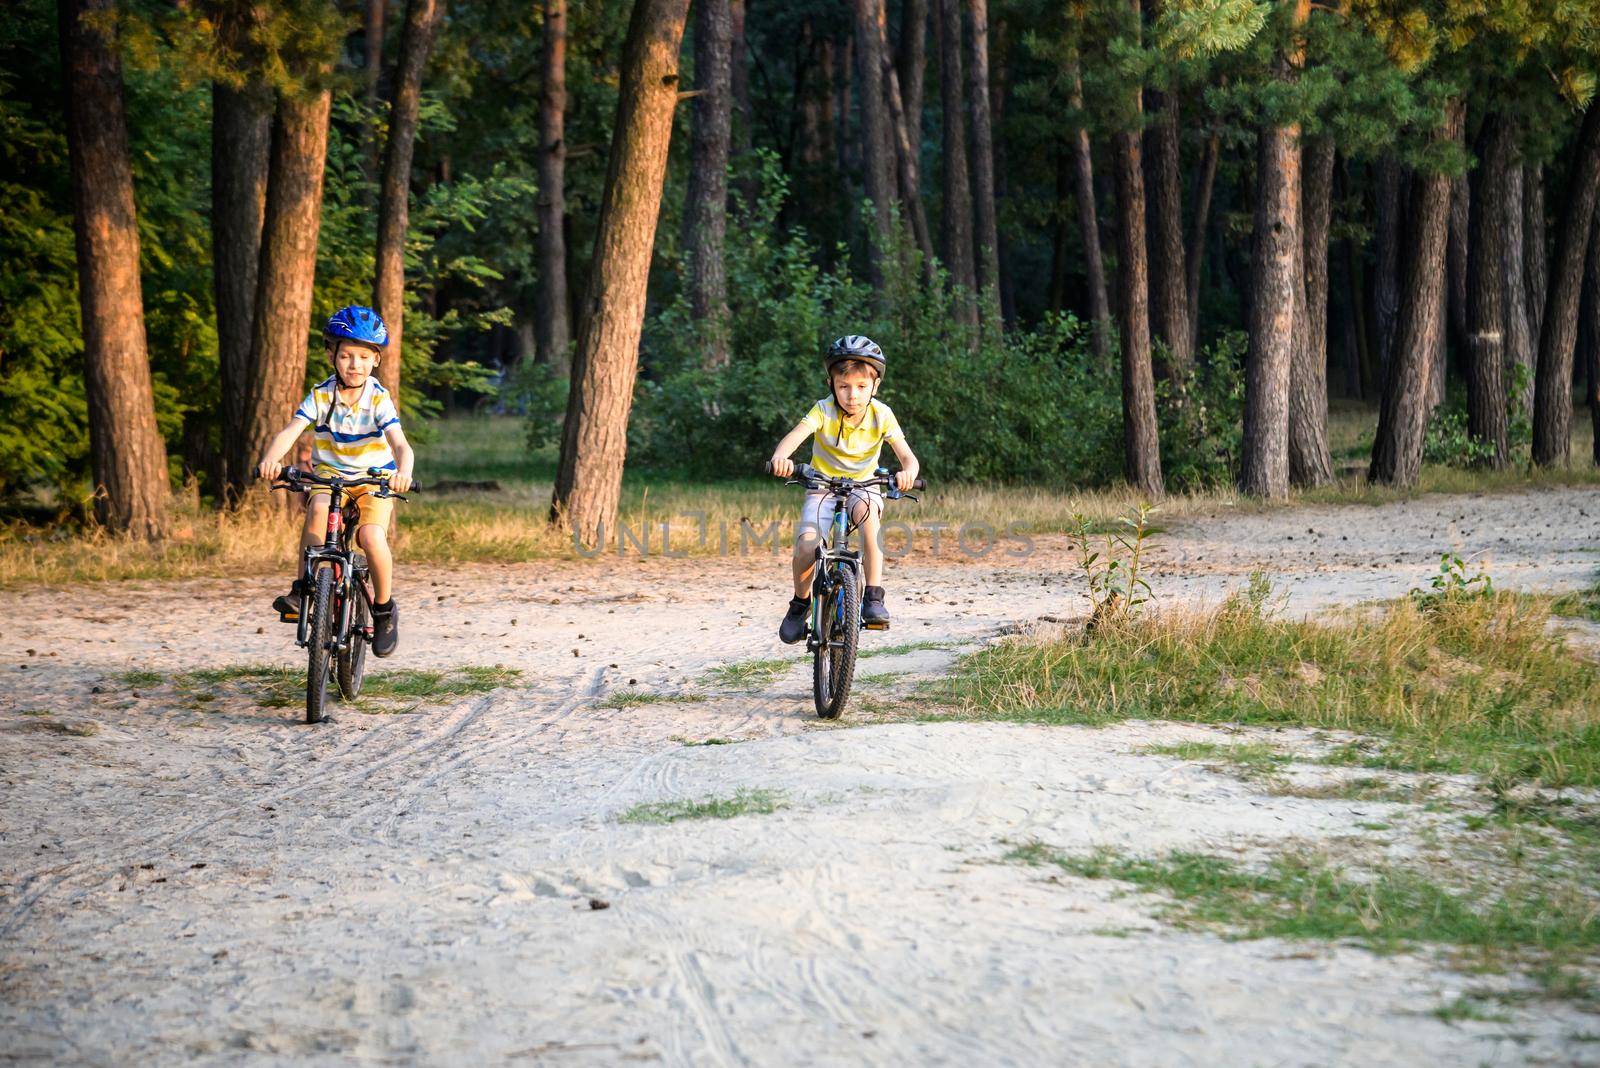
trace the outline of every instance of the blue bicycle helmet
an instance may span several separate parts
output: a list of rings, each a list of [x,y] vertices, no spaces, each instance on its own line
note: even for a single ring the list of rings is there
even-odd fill
[[[351,305],[339,309],[328,320],[323,330],[324,337],[332,339],[346,339],[373,345],[382,348],[389,340],[388,330],[382,318],[371,307]]]

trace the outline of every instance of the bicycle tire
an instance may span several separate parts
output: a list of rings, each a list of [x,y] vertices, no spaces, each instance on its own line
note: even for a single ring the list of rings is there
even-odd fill
[[[813,690],[817,715],[824,719],[837,719],[843,712],[852,687],[860,627],[860,596],[855,572],[847,567],[841,567],[822,614],[824,633],[818,636],[818,643],[814,653],[814,669]]]
[[[369,619],[369,611],[366,597],[362,595],[358,583],[352,594],[355,602],[351,611],[351,628],[347,638],[345,650],[338,655],[336,676],[340,693],[345,700],[354,700],[359,696],[363,682],[368,643],[364,633]]]
[[[306,722],[313,725],[323,720],[330,672],[334,573],[332,564],[322,564],[315,573],[312,600],[312,616],[309,629],[308,664],[306,695]]]

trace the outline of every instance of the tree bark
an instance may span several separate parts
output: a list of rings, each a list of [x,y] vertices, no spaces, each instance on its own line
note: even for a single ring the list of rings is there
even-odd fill
[[[251,74],[243,87],[234,89],[218,81],[212,86],[212,253],[222,415],[223,469],[229,493],[237,498],[249,481],[254,459],[235,450],[235,443],[243,444],[246,400],[249,389],[250,354],[271,141],[273,94],[259,78]],[[248,5],[230,5],[219,12],[219,35],[236,55],[248,44]]]
[[[364,21],[364,61],[363,74],[367,112],[374,120],[362,134],[369,175],[377,176],[380,163],[380,147],[376,126],[382,67],[382,60],[386,21],[386,0],[365,0]]]
[[[1514,376],[1521,377],[1523,385],[1508,413],[1531,424],[1533,408],[1533,386],[1537,356],[1537,335],[1528,312],[1523,200],[1524,188],[1524,171],[1518,150],[1506,177],[1505,232],[1501,242],[1503,275],[1506,290],[1505,305],[1506,335],[1505,371],[1508,391]]]
[[[1124,469],[1128,481],[1153,500],[1164,493],[1159,451],[1149,321],[1144,192],[1140,134],[1134,130],[1113,135],[1113,165],[1118,213],[1118,261],[1125,462]]]
[[[378,368],[378,375],[398,406],[404,358],[404,248],[409,219],[410,176],[419,107],[422,78],[444,8],[444,0],[408,0],[389,118],[379,205],[374,305],[388,327],[389,340]]]
[[[887,260],[895,244],[893,229],[895,185],[890,173],[895,157],[886,108],[883,73],[885,60],[880,51],[886,38],[883,0],[854,0],[856,65],[860,89],[862,168],[868,197],[873,207],[874,234],[868,248],[874,286],[881,292],[891,269]]]
[[[926,64],[926,43],[928,16],[928,0],[905,0],[902,25],[897,58],[898,76],[906,118],[905,125],[909,141],[920,159],[922,139],[922,119]]]
[[[1098,222],[1091,144],[1087,130],[1080,120],[1070,132],[1079,231],[1083,242],[1092,328],[1092,344],[1097,366],[1109,369],[1111,362],[1109,348],[1112,322]],[[1075,115],[1082,115],[1084,106],[1079,62],[1075,56],[1069,67],[1070,89],[1069,105]]]
[[[1593,437],[1592,461],[1600,466],[1600,211],[1592,223],[1585,271],[1582,304],[1589,339],[1585,359],[1586,399],[1590,414]]]
[[[1258,159],[1252,246],[1249,340],[1240,488],[1248,494],[1267,499],[1286,499],[1289,488],[1290,385],[1296,344],[1296,324],[1304,307],[1301,273],[1301,157],[1298,126],[1262,126],[1258,138]]]
[[[987,0],[965,0],[970,26],[966,41],[968,48],[968,90],[971,113],[971,149],[972,191],[975,213],[975,278],[983,303],[997,322],[1001,319],[999,252],[995,171],[995,155],[989,79],[989,38]]]
[[[748,74],[746,26],[747,7],[745,0],[728,0],[731,24],[730,81],[734,119],[731,132],[732,150],[735,156],[744,156],[751,150],[753,117]]]
[[[1164,345],[1171,370],[1183,372],[1193,365],[1193,351],[1183,230],[1178,104],[1175,94],[1151,91],[1151,109],[1155,117],[1145,133],[1146,177],[1149,193],[1150,281],[1153,336]]]
[[[709,370],[725,366],[730,358],[729,320],[724,253],[727,221],[727,173],[731,144],[731,64],[732,24],[728,0],[694,0],[694,55],[696,96],[692,107],[691,159],[681,245],[688,258],[691,316],[697,325],[702,349],[702,365]]]
[[[884,59],[885,92],[889,107],[890,130],[894,141],[900,196],[915,241],[921,253],[924,278],[930,285],[936,278],[936,260],[926,212],[920,195],[919,152],[911,140],[898,75],[893,64],[888,61],[887,43],[880,52]]]
[[[1539,164],[1529,164],[1524,167],[1523,186],[1523,223],[1525,296],[1528,315],[1536,349],[1541,335],[1548,288],[1549,245],[1547,231],[1543,166]]]
[[[280,93],[274,122],[250,358],[250,389],[246,402],[242,456],[257,459],[300,400],[306,374],[312,300],[331,99],[330,90],[309,87],[293,94]],[[314,84],[327,77],[331,63],[310,72]]]
[[[1491,467],[1504,468],[1509,458],[1506,394],[1504,382],[1507,296],[1512,296],[1502,274],[1507,227],[1509,174],[1516,163],[1512,127],[1501,115],[1491,112],[1485,116],[1477,147],[1479,165],[1472,175],[1467,243],[1467,292],[1463,297],[1468,315],[1468,425],[1471,438],[1492,448]]]
[[[1055,203],[1052,215],[1053,220],[1050,287],[1047,303],[1050,312],[1060,314],[1068,309],[1068,280],[1071,252],[1069,247],[1071,232],[1069,204],[1072,196],[1072,162],[1070,150],[1064,145],[1057,151],[1055,173]]]
[[[953,286],[967,292],[958,305],[962,320],[972,323],[977,321],[976,290],[972,229],[973,209],[969,178],[962,70],[962,33],[959,0],[939,0],[939,44],[943,131],[941,233],[944,253],[943,260]]]
[[[1401,214],[1402,174],[1400,164],[1393,155],[1386,154],[1379,159],[1375,168],[1375,262],[1373,286],[1373,307],[1380,377],[1386,380],[1388,367],[1393,356],[1400,304],[1400,254],[1403,225]]]
[[[99,521],[114,531],[153,541],[165,533],[170,495],[166,447],[157,427],[142,305],[139,240],[119,56],[108,17],[115,13],[111,0],[61,0],[58,11],[65,96],[65,115],[73,209],[95,513]]]
[[[1429,375],[1443,326],[1443,293],[1452,179],[1445,175],[1418,171],[1413,177],[1409,211],[1411,239],[1408,244],[1403,295],[1396,330],[1395,350],[1387,371],[1379,424],[1368,477],[1372,481],[1410,489],[1419,479],[1428,411]],[[1436,139],[1458,140],[1462,132],[1463,110],[1458,100],[1447,105],[1445,123],[1435,135]]]
[[[1291,483],[1300,487],[1315,487],[1332,482],[1333,474],[1328,442],[1327,348],[1329,279],[1328,258],[1335,151],[1331,138],[1314,137],[1302,149],[1301,212],[1301,308],[1290,380],[1289,426],[1289,462]]]
[[[537,357],[558,375],[568,374],[572,333],[568,282],[564,191],[566,150],[564,128],[567,97],[565,70],[567,27],[567,0],[544,0],[544,34],[541,53],[542,85],[539,103],[539,132],[537,217],[538,221],[537,256],[539,279],[535,325]]]
[[[1209,226],[1210,212],[1220,151],[1220,136],[1214,131],[1207,140],[1196,176],[1194,211],[1189,237],[1185,249],[1185,286],[1189,320],[1189,341],[1191,353],[1198,347],[1200,310],[1200,295],[1201,275]]]
[[[1556,237],[1555,252],[1541,325],[1535,392],[1533,461],[1544,466],[1567,462],[1570,445],[1572,367],[1584,262],[1600,179],[1600,102],[1592,101],[1586,111],[1574,153]]]
[[[1467,299],[1468,295],[1468,237],[1471,193],[1468,178],[1463,176],[1452,179],[1452,190],[1447,249],[1447,313],[1448,335],[1452,344],[1462,352],[1470,348]],[[1444,383],[1440,380],[1437,391],[1438,399],[1442,399],[1442,390]]]
[[[689,0],[640,0],[634,5],[623,53],[618,104],[590,277],[574,365],[574,376],[551,514],[552,522],[570,521],[575,541],[589,548],[603,543],[607,531],[615,531],[651,259],[667,163],[679,77],[678,60]]]

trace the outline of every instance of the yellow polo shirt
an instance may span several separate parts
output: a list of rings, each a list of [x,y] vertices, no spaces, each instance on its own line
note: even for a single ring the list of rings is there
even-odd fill
[[[872,400],[859,426],[850,426],[832,396],[817,402],[802,420],[813,432],[812,466],[826,476],[865,479],[872,477],[879,463],[882,443],[900,440],[904,435],[892,410],[880,400]]]

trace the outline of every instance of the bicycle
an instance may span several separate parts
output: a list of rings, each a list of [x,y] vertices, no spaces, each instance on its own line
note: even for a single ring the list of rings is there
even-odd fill
[[[887,629],[887,624],[867,627],[861,619],[863,589],[861,579],[861,552],[848,549],[848,536],[859,526],[849,516],[849,496],[858,490],[883,487],[887,500],[920,499],[909,492],[899,491],[888,468],[878,468],[871,479],[862,480],[825,476],[809,465],[801,463],[786,484],[824,490],[836,503],[828,535],[818,547],[813,572],[810,621],[806,647],[813,655],[813,696],[819,718],[836,719],[842,714],[852,686],[860,630],[864,629]],[[925,481],[917,478],[912,488],[925,490]],[[770,460],[765,467],[769,475],[772,469]]]
[[[324,476],[289,467],[272,488],[307,494],[313,485],[330,487],[327,527],[322,545],[305,547],[301,573],[305,578],[298,617],[296,645],[307,649],[306,722],[313,725],[323,720],[331,664],[341,694],[347,700],[358,698],[363,682],[367,648],[372,640],[371,607],[374,602],[366,557],[352,545],[360,517],[354,501],[344,500],[346,488],[363,485],[378,486],[374,496],[407,500],[406,496],[389,489],[389,471],[369,467],[366,477]]]

